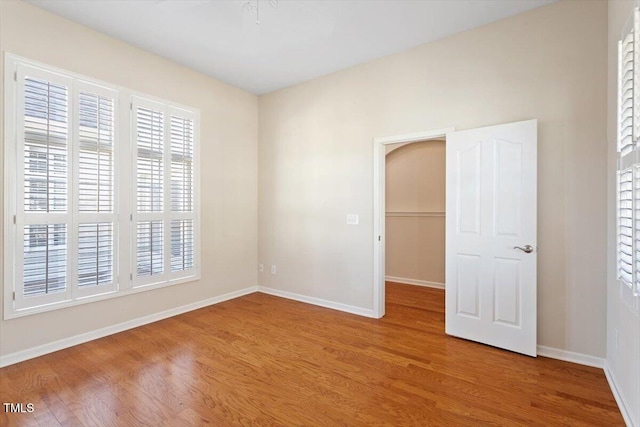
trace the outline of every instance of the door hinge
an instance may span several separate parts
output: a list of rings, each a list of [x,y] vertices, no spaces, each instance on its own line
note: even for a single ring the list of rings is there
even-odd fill
[[[133,214],[130,214],[130,221],[133,221]]]
[[[133,275],[134,274],[130,273],[130,278],[131,282],[133,279]]]
[[[14,226],[17,222],[16,223],[17,219],[17,216],[15,215],[13,215],[13,222]]]
[[[14,74],[14,81],[17,81],[17,71],[15,71]]]
[[[16,298],[16,294],[14,290],[13,295],[13,300],[14,302]]]
[[[378,237],[378,241],[381,241],[381,237],[380,234]]]

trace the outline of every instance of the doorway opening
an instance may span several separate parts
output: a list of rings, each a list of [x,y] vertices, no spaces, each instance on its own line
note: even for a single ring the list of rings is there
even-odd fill
[[[444,314],[445,250],[445,172],[446,158],[444,137],[407,144],[395,144],[386,146],[385,209],[385,290],[386,310],[388,314],[398,295],[403,294],[407,300],[416,299],[416,304],[427,304],[420,309],[428,309]],[[428,290],[423,288],[436,288]]]
[[[385,282],[388,275],[386,271],[387,247],[386,231],[388,214],[387,207],[386,183],[387,171],[387,156],[397,150],[406,150],[421,151],[419,146],[406,147],[410,145],[430,141],[439,140],[443,151],[446,134],[456,129],[450,128],[431,131],[385,138],[375,138],[374,143],[374,239],[378,240],[374,244],[374,313],[379,319],[385,315],[385,297],[386,287]],[[412,207],[400,208],[395,200],[392,209],[404,209],[390,211],[391,218],[402,218],[417,221],[423,218],[437,219],[439,215],[444,223],[444,205],[438,208],[437,203],[433,203],[431,207],[419,207],[417,203]],[[430,285],[444,287],[444,271],[442,271],[442,282],[413,278],[413,284]],[[444,180],[442,180],[442,193],[444,197]],[[444,162],[441,167],[444,174]],[[411,264],[416,268],[415,263],[409,262]],[[444,229],[441,236],[444,238]],[[403,279],[411,279],[409,276]]]

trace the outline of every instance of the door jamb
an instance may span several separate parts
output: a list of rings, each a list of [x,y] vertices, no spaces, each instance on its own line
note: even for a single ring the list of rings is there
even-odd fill
[[[385,220],[385,183],[386,169],[385,158],[387,145],[402,144],[408,144],[443,137],[448,133],[455,131],[454,127],[445,128],[407,134],[385,137],[374,138],[373,143],[373,265],[373,313],[375,318],[382,318],[385,313]]]

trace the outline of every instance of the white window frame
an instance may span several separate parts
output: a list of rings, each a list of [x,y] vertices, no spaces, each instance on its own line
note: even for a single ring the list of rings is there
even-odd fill
[[[201,279],[200,210],[200,114],[198,110],[44,64],[5,52],[4,82],[4,257],[3,316],[5,320],[188,282]],[[194,183],[194,211],[190,216],[194,221],[194,268],[173,274],[165,274],[148,283],[140,283],[135,280],[136,265],[134,216],[135,212],[135,190],[129,183],[135,182],[135,139],[133,135],[133,103],[140,98],[162,106],[169,113],[175,111],[194,119],[194,158],[193,165]],[[18,164],[23,158],[24,127],[18,125],[24,116],[24,102],[18,102],[24,80],[25,67],[33,77],[40,69],[42,78],[64,84],[69,88],[68,123],[68,177],[67,213],[29,214],[40,223],[57,223],[59,215],[67,225],[67,286],[64,292],[49,295],[25,298],[21,292],[23,245],[18,239],[25,224],[23,195],[24,185]],[[78,180],[78,110],[80,90],[114,97],[114,118],[115,134],[114,157],[114,200],[113,213],[79,213],[77,184]],[[79,289],[78,282],[77,248],[78,226],[81,222],[110,222],[113,218],[113,280],[111,284],[97,286],[93,289]],[[170,147],[165,159],[165,206],[170,207]],[[170,257],[170,221],[173,216],[169,209],[165,214],[166,257]],[[170,262],[165,261],[165,269],[170,273]]]

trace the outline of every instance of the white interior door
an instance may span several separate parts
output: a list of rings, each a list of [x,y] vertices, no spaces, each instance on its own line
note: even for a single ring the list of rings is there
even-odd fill
[[[502,125],[449,133],[446,142],[446,333],[455,336],[483,343],[536,357],[537,287],[536,269],[537,263],[537,119]]]

